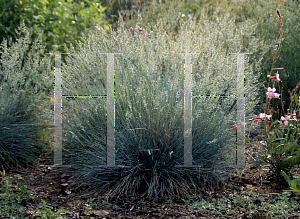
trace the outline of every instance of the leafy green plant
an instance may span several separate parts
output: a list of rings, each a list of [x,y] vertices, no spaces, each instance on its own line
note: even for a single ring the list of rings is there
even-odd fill
[[[223,101],[217,98],[193,100],[193,164],[203,165],[200,169],[179,168],[174,165],[183,164],[183,148],[184,78],[183,57],[173,52],[178,51],[185,51],[191,48],[202,53],[193,63],[193,95],[231,95],[236,91],[235,83],[228,85],[228,81],[235,81],[236,57],[227,57],[220,42],[216,47],[214,39],[210,39],[211,34],[219,34],[221,30],[223,35],[222,42],[227,41],[229,45],[231,37],[228,30],[233,28],[233,24],[227,20],[218,22],[214,24],[208,24],[204,14],[201,24],[196,24],[192,19],[187,22],[181,22],[182,30],[178,35],[177,44],[164,30],[164,23],[160,20],[153,31],[148,27],[144,27],[142,20],[132,29],[126,28],[122,19],[118,20],[120,26],[116,32],[110,30],[109,35],[105,35],[103,28],[97,28],[89,34],[84,45],[80,43],[78,53],[71,47],[71,54],[67,59],[67,64],[62,66],[64,73],[64,93],[70,95],[106,95],[106,65],[105,56],[98,53],[109,52],[123,52],[123,56],[115,55],[116,136],[115,140],[116,164],[125,167],[99,167],[106,164],[106,120],[105,99],[78,99],[74,102],[66,101],[64,105],[73,116],[63,115],[63,121],[72,121],[64,124],[66,134],[64,139],[63,156],[66,164],[71,163],[71,168],[61,170],[69,172],[79,177],[74,181],[73,186],[88,186],[89,190],[96,189],[101,193],[111,197],[131,194],[156,198],[162,195],[172,196],[191,193],[213,187],[217,190],[222,183],[217,171],[221,171],[232,161],[235,153],[229,154],[234,150],[235,134],[233,119],[235,115],[233,108],[234,100]],[[246,69],[250,71],[245,74],[250,79],[246,83],[246,116],[250,113],[255,105],[255,77],[252,78],[250,66],[245,64]],[[241,52],[241,39],[239,34],[235,42],[231,44],[231,52]],[[250,35],[254,28],[251,23],[247,23],[238,30]],[[257,48],[253,42],[249,44],[252,50]],[[217,71],[223,72],[222,76],[217,75]],[[89,108],[84,107],[88,104]]]
[[[15,188],[17,189],[18,193],[14,193],[11,188],[12,183],[11,182],[12,180],[5,177],[2,180],[4,183],[1,188],[0,201],[0,207],[1,217],[5,217],[23,219],[29,219],[23,215],[22,211],[24,207],[21,202],[27,203],[26,202],[33,200],[33,195],[27,191],[27,186],[18,181],[23,179],[18,173],[14,177],[18,178],[17,184]],[[31,214],[37,218],[51,218],[56,219],[57,217],[61,217],[61,214],[66,213],[73,213],[61,208],[58,212],[52,212],[53,207],[47,205],[43,199],[41,204],[39,204],[44,206]],[[27,176],[28,179],[33,180],[35,176],[29,175],[31,176]]]
[[[0,207],[1,217],[20,218],[28,219],[28,217],[24,217],[22,213],[20,211],[25,207],[20,203],[23,201],[29,201],[33,199],[33,196],[29,193],[27,191],[27,186],[22,183],[19,183],[19,179],[23,179],[22,178],[19,174],[13,176],[18,178],[18,182],[16,188],[18,191],[18,193],[14,193],[10,188],[12,184],[11,182],[12,180],[5,177],[2,180],[4,183],[1,188],[0,203]],[[27,178],[31,180],[35,178],[32,176],[27,176]]]
[[[37,37],[41,31],[42,33],[42,40],[47,52],[52,52],[55,50],[59,51],[63,53],[63,43],[71,44],[75,45],[76,40],[81,40],[81,34],[97,23],[102,25],[106,31],[110,28],[107,22],[103,20],[105,8],[96,0],[89,0],[78,2],[78,3],[72,0],[65,1],[53,0],[44,1],[38,0],[27,0],[17,1],[19,0],[7,1],[5,0],[0,3],[1,18],[0,33],[0,38],[1,42],[5,38],[11,39],[14,43],[17,39],[14,30],[19,26],[21,21],[24,20],[26,26],[33,29],[33,37]],[[66,58],[63,56],[62,61]],[[45,54],[43,55],[50,56]]]
[[[296,192],[300,193],[300,176],[298,179],[294,179],[290,180],[287,174],[282,170],[281,169],[281,174],[285,179],[288,183],[290,187],[293,190],[282,190],[286,192],[290,191],[295,192]]]
[[[0,27],[0,40],[2,43],[3,39],[7,39],[9,41],[16,41],[14,40],[18,38],[17,37],[15,33],[15,28],[16,30],[18,26],[19,27],[21,19],[18,19],[16,15],[21,13],[25,11],[22,9],[20,1],[14,0],[4,0],[0,2],[0,8],[1,12],[0,17],[1,22]]]
[[[56,212],[52,212],[53,207],[52,206],[48,206],[44,200],[41,201],[43,202],[39,204],[44,206],[42,208],[37,210],[33,215],[34,216],[38,218],[45,219],[58,219],[56,218],[61,217],[61,214],[69,213],[73,213],[64,209],[60,209]]]
[[[273,97],[275,98],[279,98],[280,94],[274,92],[277,90],[274,88],[280,80],[278,72],[273,76],[268,75],[269,79],[273,78],[273,88],[268,87],[268,91],[266,94],[266,104],[264,107],[264,113],[260,113],[255,120],[256,123],[260,119],[264,119],[265,135],[265,141],[267,146],[265,151],[260,150],[264,157],[258,155],[262,161],[253,161],[249,163],[256,165],[262,165],[271,164],[271,170],[267,173],[276,175],[276,182],[280,183],[285,182],[280,174],[282,170],[288,173],[294,168],[295,164],[300,163],[300,148],[298,144],[298,140],[299,138],[298,134],[300,129],[298,124],[299,122],[296,117],[296,110],[298,113],[299,109],[294,110],[292,114],[285,117],[281,117],[282,123],[277,120],[273,121],[270,126],[265,118],[270,119],[273,113],[277,114],[276,113],[277,111],[270,107],[270,101]],[[279,10],[277,8],[277,14],[279,18],[280,22],[280,39],[282,36],[282,30],[283,24]],[[277,57],[275,58],[273,51],[273,64],[275,63],[278,57],[279,41],[278,46],[276,53]],[[291,97],[296,100],[299,106],[298,96]],[[273,68],[270,70],[282,70],[282,68]],[[288,126],[287,133],[285,133],[284,126]],[[297,90],[300,82],[296,88],[293,92]],[[294,116],[296,120],[291,120]],[[290,123],[294,124],[288,125]],[[281,128],[281,134],[279,130],[280,130]],[[273,132],[269,131],[273,130]]]

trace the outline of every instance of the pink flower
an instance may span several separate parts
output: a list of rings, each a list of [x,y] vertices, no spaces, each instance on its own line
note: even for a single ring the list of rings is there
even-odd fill
[[[276,89],[275,88],[271,89],[269,86],[268,91],[266,94],[270,100],[272,97],[279,98],[279,95],[281,94],[275,93]]]
[[[295,111],[295,109],[291,115],[291,117],[295,117],[296,122],[297,120]]]
[[[278,81],[282,81],[281,80],[279,77],[278,71],[276,75],[276,80]]]
[[[269,121],[272,115],[268,115],[264,113],[260,113],[255,120],[256,123],[260,122],[259,121],[259,119],[267,118]]]
[[[271,89],[269,86],[268,90],[267,95],[272,96],[273,96],[273,93],[277,90],[275,88]]]
[[[275,88],[271,89],[269,86],[268,91],[273,93],[277,90]]]
[[[281,120],[284,121],[284,125],[287,126],[288,125],[288,121],[286,121],[290,118],[288,117],[289,118],[284,118],[282,115]]]
[[[133,28],[134,27],[130,27],[130,32],[132,32]]]
[[[255,123],[258,123],[259,121],[260,120],[256,118],[255,121]],[[252,121],[254,119],[249,119],[249,121]]]
[[[264,113],[260,113],[257,118],[260,119],[261,119],[265,118],[266,114]]]
[[[275,72],[275,76],[266,75],[268,76],[266,77],[272,78],[276,78],[277,81],[281,81],[281,79],[279,77],[278,70],[276,74]]]
[[[146,32],[145,34],[142,30],[140,33],[140,34],[145,36],[146,34]]]
[[[273,115],[268,115],[264,113],[260,113],[257,118],[260,119],[261,119],[265,118],[270,119],[270,117]]]
[[[274,93],[274,97],[277,98],[279,98],[280,94],[276,93]]]
[[[266,117],[269,121],[272,115],[266,115]]]
[[[137,37],[137,35],[134,35],[134,37]]]

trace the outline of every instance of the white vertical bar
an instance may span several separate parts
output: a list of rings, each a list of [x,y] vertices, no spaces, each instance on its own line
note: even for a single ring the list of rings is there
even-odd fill
[[[121,53],[98,53],[101,54],[107,54],[107,154],[106,158],[107,160],[107,164],[105,165],[99,165],[99,167],[125,167],[121,165],[115,165],[115,90],[114,86],[115,82],[114,67],[114,55],[117,54],[123,54]]]
[[[62,117],[61,113],[62,109],[62,89],[61,84],[62,86],[61,71],[61,55],[59,52],[55,54],[55,78],[54,99],[54,149],[54,164],[55,166],[60,165],[62,165]]]
[[[54,98],[54,165],[49,165],[52,167],[70,167],[70,165],[62,165],[62,87],[61,66],[61,54],[70,54],[68,53],[64,53],[56,52],[55,55],[55,77]],[[51,54],[53,53],[49,53],[47,54]]]
[[[184,90],[184,166],[191,166],[192,164],[192,112],[192,87],[191,66],[191,53],[186,53],[185,56],[185,69]]]
[[[243,169],[245,165],[245,125],[240,123],[241,120],[241,122],[245,122],[245,104],[244,77],[244,54],[238,54],[237,59],[237,164],[237,169]]]
[[[244,74],[244,54],[253,54],[251,53],[230,53],[233,54],[237,54],[237,121],[237,125],[236,123],[237,129],[237,142],[236,163],[236,167],[239,171],[245,168],[245,98],[244,79],[245,75]]]
[[[114,54],[112,53],[108,53],[107,56],[107,117],[108,115],[107,122],[107,166],[114,166],[115,164],[115,129],[114,125],[115,117],[115,110],[114,89]]]
[[[201,167],[201,165],[193,165],[192,162],[193,158],[192,157],[192,81],[191,54],[193,53],[184,53],[185,54],[184,77],[184,164],[182,165],[174,165],[177,167]]]

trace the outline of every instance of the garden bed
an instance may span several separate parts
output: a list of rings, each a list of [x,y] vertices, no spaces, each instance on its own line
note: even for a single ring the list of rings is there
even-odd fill
[[[13,175],[20,174],[23,178],[22,182],[28,186],[28,191],[33,194],[34,200],[30,201],[23,200],[21,204],[27,207],[21,211],[29,218],[34,218],[32,213],[37,211],[46,212],[46,206],[51,206],[53,213],[60,208],[68,209],[69,213],[64,214],[65,218],[299,218],[300,212],[300,208],[299,204],[300,198],[299,194],[292,193],[290,197],[285,196],[286,201],[290,202],[295,201],[299,205],[295,207],[281,207],[287,211],[285,213],[277,206],[277,212],[266,206],[264,210],[260,209],[268,203],[273,206],[276,206],[276,202],[283,202],[284,196],[283,190],[288,190],[289,186],[281,187],[274,185],[270,185],[270,178],[266,173],[269,171],[267,166],[262,167],[250,165],[249,162],[258,158],[256,154],[263,145],[258,142],[262,141],[255,131],[251,133],[247,132],[246,145],[246,168],[238,175],[230,174],[228,178],[224,183],[226,190],[221,193],[209,191],[200,197],[191,197],[190,200],[184,200],[174,197],[170,197],[163,200],[142,200],[131,197],[121,200],[110,200],[85,192],[84,188],[81,188],[76,191],[68,191],[68,185],[72,180],[73,177],[65,174],[59,174],[56,170],[46,166],[52,163],[43,162],[38,168],[18,169],[6,173],[5,177],[12,179],[12,184],[17,185],[17,178]],[[215,200],[223,200],[224,209],[217,207],[217,204],[212,204]],[[299,167],[295,171],[295,176],[300,176]],[[34,176],[34,180],[30,180],[25,177],[30,175]],[[46,205],[42,204],[41,200],[46,201]],[[12,190],[17,193],[17,189]],[[269,216],[272,212],[273,216]],[[201,208],[205,210],[200,211]]]

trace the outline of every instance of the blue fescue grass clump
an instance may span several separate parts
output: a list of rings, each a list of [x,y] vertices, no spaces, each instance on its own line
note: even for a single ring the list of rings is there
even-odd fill
[[[11,46],[11,41],[8,49],[6,40],[4,40],[0,48],[3,48],[1,60],[0,73],[0,158],[2,170],[8,170],[14,167],[28,167],[28,165],[36,165],[38,161],[39,155],[43,150],[42,144],[36,140],[38,136],[39,131],[49,126],[45,123],[47,116],[40,110],[45,108],[44,100],[45,96],[45,91],[50,88],[53,81],[53,75],[49,74],[50,60],[50,56],[47,57],[46,52],[41,44],[41,34],[32,44],[31,52],[29,49],[30,39],[30,33],[23,22],[19,28],[20,32],[16,31],[19,37],[16,43]],[[25,37],[20,35],[25,32]],[[46,56],[40,59],[41,55]]]
[[[45,127],[36,123],[36,120],[34,120],[35,113],[34,109],[30,108],[30,98],[26,97],[26,92],[20,92],[17,96],[12,97],[11,93],[6,90],[1,92],[0,97],[1,106],[0,119],[0,161],[2,170],[8,170],[12,168],[19,167],[26,167],[29,165],[36,165],[38,160],[39,155],[43,148],[42,144],[34,140],[37,133],[38,129]]]
[[[98,53],[113,52],[124,52],[123,56],[115,54],[115,146],[116,164],[123,167],[100,167],[106,164],[106,99],[78,99],[71,102],[64,100],[63,129],[63,156],[64,164],[71,164],[70,168],[61,170],[77,175],[73,186],[85,185],[90,189],[110,197],[133,195],[152,197],[189,195],[210,189],[223,189],[221,175],[234,160],[235,144],[234,120],[236,113],[233,99],[221,101],[217,98],[203,99],[193,99],[192,131],[193,163],[199,168],[187,168],[175,167],[184,163],[184,57],[173,52],[195,51],[203,54],[193,59],[193,95],[236,95],[236,58],[225,56],[230,52],[241,52],[242,42],[240,35],[236,37],[234,43],[230,41],[233,37],[232,25],[225,20],[209,24],[203,17],[201,25],[191,20],[183,24],[176,42],[171,39],[163,29],[164,23],[160,21],[153,27],[142,28],[142,21],[130,30],[121,20],[120,27],[116,32],[111,31],[108,37],[101,28],[89,34],[84,44],[79,45],[80,52],[76,52],[71,46],[71,54],[63,68],[64,95],[106,95],[106,57]],[[253,65],[249,66],[245,59],[246,89],[246,121],[256,104],[256,79],[253,75]],[[224,50],[221,43],[216,47],[215,40],[208,36],[218,33],[220,27],[226,29],[219,38],[220,43],[226,40],[229,51]],[[247,23],[238,30],[250,35],[253,31],[253,25]],[[248,45],[253,51],[257,46],[257,41],[253,40]],[[256,68],[261,60],[256,61]],[[212,29],[216,33],[209,33]]]

